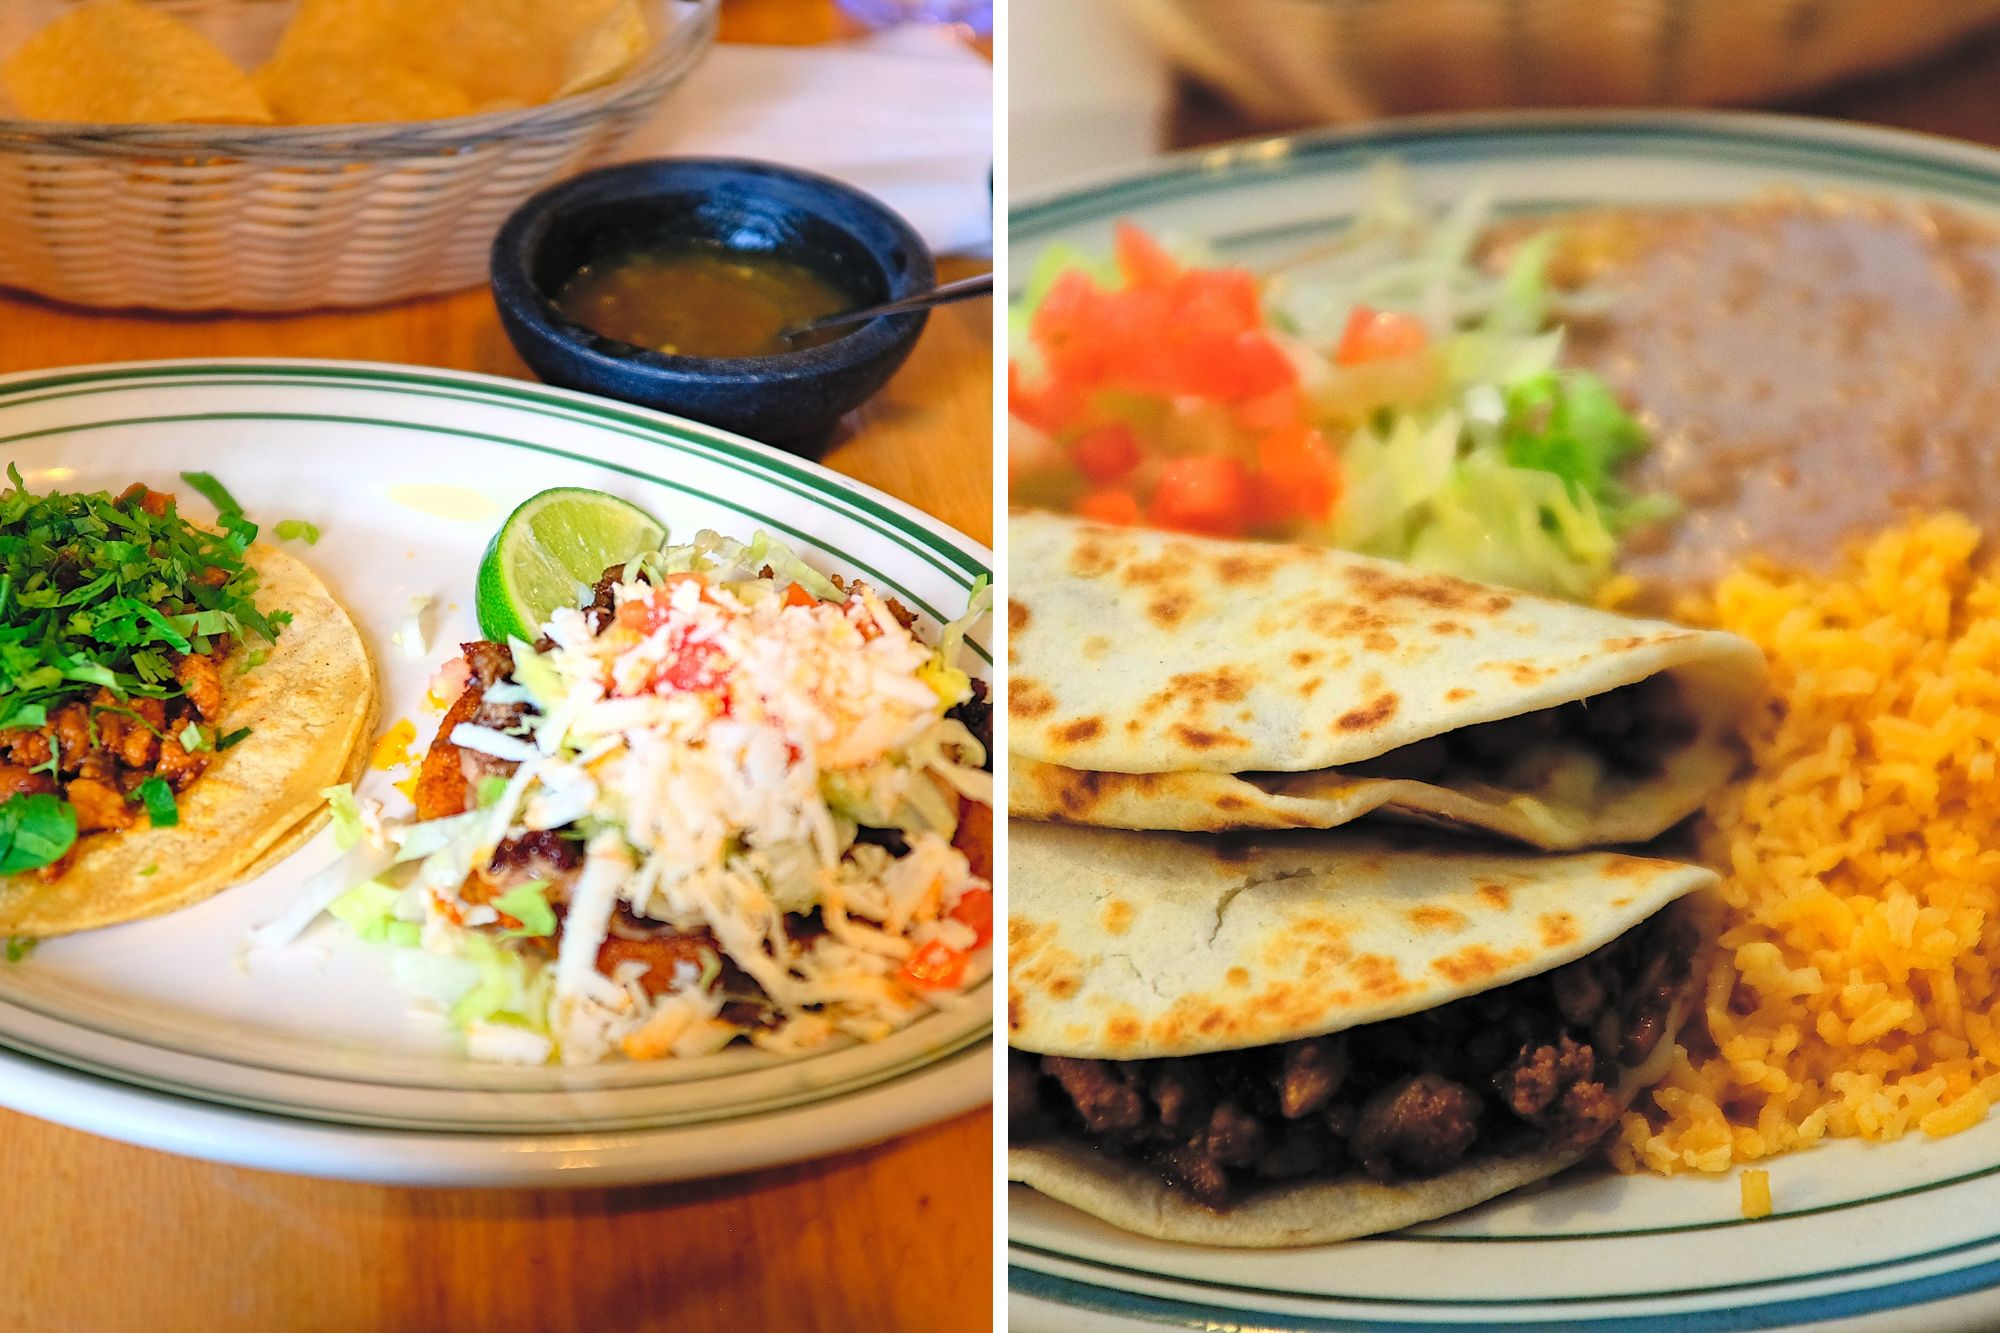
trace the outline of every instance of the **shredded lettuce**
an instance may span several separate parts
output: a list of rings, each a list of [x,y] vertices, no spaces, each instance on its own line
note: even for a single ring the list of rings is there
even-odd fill
[[[521,922],[521,926],[502,931],[503,938],[518,937],[546,938],[554,934],[557,927],[557,919],[546,898],[549,881],[539,879],[524,883],[493,900],[492,905],[498,911]]]
[[[462,1030],[475,1023],[504,1018],[537,1031],[534,1016],[546,1013],[545,991],[552,973],[483,934],[465,931],[457,938],[465,960],[476,969],[476,982],[452,1004],[449,1017],[454,1026]]]
[[[361,883],[333,902],[326,909],[329,914],[344,924],[365,942],[403,947],[415,947],[420,943],[421,927],[417,922],[399,919],[397,910],[403,898],[403,892],[376,879]]]
[[[969,631],[990,609],[992,597],[989,578],[982,574],[974,581],[965,612],[945,626],[930,660],[919,669],[918,675],[938,695],[941,705],[947,709],[954,707],[972,696],[971,675],[957,665]]]
[[[345,783],[322,790],[320,794],[328,803],[336,847],[343,852],[351,850],[362,840],[364,833],[361,810],[351,785]]]

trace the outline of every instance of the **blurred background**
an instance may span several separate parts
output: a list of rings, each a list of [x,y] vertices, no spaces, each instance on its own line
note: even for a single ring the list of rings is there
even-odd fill
[[[2000,143],[2000,0],[1010,0],[1010,181],[1016,196],[1160,152],[1271,132],[1426,112],[1542,107],[1664,106],[1762,108],[1864,121]]]

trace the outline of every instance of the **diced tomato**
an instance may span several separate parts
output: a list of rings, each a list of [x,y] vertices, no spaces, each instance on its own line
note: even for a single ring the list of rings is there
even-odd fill
[[[1260,511],[1269,509],[1271,501],[1279,505],[1277,514],[1259,512],[1263,521],[1297,519],[1319,522],[1329,518],[1340,494],[1340,464],[1318,430],[1301,425],[1267,434],[1258,443],[1258,462],[1261,476],[1268,481],[1269,501],[1260,505]]]
[[[1142,450],[1139,440],[1128,426],[1114,422],[1079,435],[1070,445],[1070,454],[1080,472],[1090,481],[1101,486],[1117,482],[1133,470],[1141,460]]]
[[[1116,224],[1114,238],[1114,254],[1122,277],[1130,287],[1168,286],[1182,276],[1182,267],[1153,237],[1133,224],[1122,220]]]
[[[1337,364],[1350,365],[1373,361],[1391,360],[1414,355],[1428,346],[1428,332],[1422,321],[1415,316],[1397,312],[1379,311],[1364,305],[1356,305],[1334,352]]]
[[[1138,500],[1131,492],[1119,488],[1089,493],[1076,502],[1075,511],[1079,516],[1098,523],[1121,526],[1133,526],[1140,522],[1142,510]]]
[[[993,913],[993,895],[990,889],[975,888],[964,891],[948,914],[950,918],[975,930],[977,944],[982,947],[992,939]]]
[[[897,973],[898,980],[908,988],[920,990],[937,990],[954,989],[963,983],[970,955],[934,940],[918,949]]]
[[[786,589],[783,600],[783,605],[789,607],[817,605],[819,599],[797,582],[792,582]]]
[[[1248,526],[1251,496],[1246,469],[1237,459],[1224,455],[1194,455],[1170,460],[1164,467],[1152,500],[1150,519],[1155,524],[1169,529],[1225,536],[1239,535]]]
[[[1058,433],[1070,429],[1082,419],[1086,405],[1085,396],[1076,386],[1050,377],[1039,387],[1028,385],[1022,377],[1018,363],[1009,361],[1009,410],[1011,415],[1045,433]]]

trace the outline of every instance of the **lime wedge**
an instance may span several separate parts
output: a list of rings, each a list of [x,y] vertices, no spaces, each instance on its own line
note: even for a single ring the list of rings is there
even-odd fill
[[[538,493],[517,507],[491,539],[476,575],[476,612],[483,635],[501,643],[511,636],[532,642],[554,610],[578,607],[606,569],[663,544],[667,529],[649,514],[622,498],[585,488],[555,488]]]

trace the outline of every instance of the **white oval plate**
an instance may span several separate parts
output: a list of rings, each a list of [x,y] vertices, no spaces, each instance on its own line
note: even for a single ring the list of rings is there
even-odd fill
[[[788,1060],[739,1049],[701,1060],[565,1069],[474,1065],[457,1052],[441,1019],[414,1011],[390,977],[388,954],[321,927],[297,948],[244,952],[245,931],[279,914],[334,850],[327,833],[265,876],[168,918],[46,942],[21,964],[0,964],[0,1105],[133,1142],[265,1168],[409,1183],[621,1183],[727,1173],[857,1147],[974,1107],[990,1098],[991,982],[888,1039]],[[959,612],[990,553],[918,512],[830,471],[710,428],[560,390],[496,378],[404,367],[301,361],[150,362],[0,378],[0,458],[19,466],[31,488],[120,488],[138,479],[202,504],[177,477],[185,469],[216,473],[260,523],[306,518],[324,534],[312,548],[293,544],[338,594],[368,636],[382,678],[383,727],[408,717],[426,743],[440,716],[425,700],[430,672],[477,631],[470,593],[483,544],[514,504],[551,485],[592,486],[634,499],[684,538],[707,526],[741,538],[766,527],[827,570],[856,574],[893,593],[935,625]],[[430,597],[428,652],[411,657],[395,640],[414,597]],[[361,790],[396,805],[395,772],[371,772]],[[985,625],[972,644],[989,663]]]
[[[1143,1324],[1261,1329],[1420,1330],[1514,1327],[1634,1333],[1759,1329],[1850,1320],[1855,1328],[2000,1329],[2000,1120],[1955,1137],[1875,1146],[1845,1143],[1769,1162],[1776,1213],[1762,1222],[1741,1219],[1738,1180],[1577,1173],[1532,1192],[1399,1235],[1304,1250],[1249,1253],[1164,1244],[1122,1233],[1018,1186],[1010,1188],[1010,1284],[1015,1325],[1070,1333]],[[1059,241],[1106,253],[1113,219],[1127,216],[1167,236],[1208,242],[1224,261],[1255,264],[1294,251],[1361,203],[1368,162],[1390,153],[1408,165],[1417,192],[1437,203],[1486,183],[1503,209],[1734,199],[1774,184],[1946,200],[1967,210],[2000,214],[2000,154],[1966,144],[1820,121],[1753,115],[1585,113],[1428,118],[1357,132],[1250,143],[1182,156],[1154,169],[1016,208],[1009,223],[1011,272],[1027,275],[1043,248]]]

